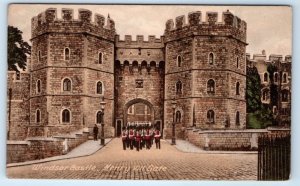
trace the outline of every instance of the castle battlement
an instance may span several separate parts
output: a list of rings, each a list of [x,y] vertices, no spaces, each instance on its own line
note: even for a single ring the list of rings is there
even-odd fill
[[[162,48],[163,46],[164,37],[162,35],[160,38],[156,38],[156,36],[154,35],[149,35],[147,40],[144,39],[144,35],[136,35],[136,39],[135,40],[131,39],[133,38],[132,35],[126,35],[124,36],[124,40],[120,40],[120,36],[116,34],[115,38],[116,46],[119,47],[125,47],[131,46],[135,48],[150,48],[148,47],[155,48]]]
[[[56,33],[60,32],[63,33],[78,33],[82,32],[101,37],[113,41],[115,33],[115,23],[112,19],[108,17],[105,25],[105,17],[100,14],[94,14],[94,22],[92,22],[92,11],[85,9],[78,9],[78,19],[74,19],[74,9],[63,8],[61,11],[62,18],[60,20],[57,16],[57,8],[49,8],[43,12],[32,18],[31,22],[32,24],[32,40],[37,36],[42,34],[51,32]]]
[[[188,22],[186,22],[186,16],[182,15],[175,18],[175,23],[173,19],[169,19],[166,23],[165,32],[165,40],[166,42],[193,35],[217,36],[231,36],[246,43],[246,32],[247,26],[246,22],[242,20],[238,17],[233,15],[232,13],[228,11],[222,13],[222,22],[218,22],[218,12],[206,12],[206,19],[203,23],[202,18],[202,11],[190,12],[188,15]]]
[[[253,55],[252,59],[251,56],[248,52],[246,55],[247,59],[252,61],[255,62],[260,61],[269,62],[273,62],[278,61],[282,63],[291,63],[292,61],[292,57],[291,55],[287,55],[283,57],[283,55],[275,54],[270,54],[268,57],[265,53],[263,54],[253,54]]]

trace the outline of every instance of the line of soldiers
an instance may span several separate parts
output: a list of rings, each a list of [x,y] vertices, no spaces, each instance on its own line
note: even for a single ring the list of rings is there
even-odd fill
[[[137,151],[142,150],[142,148],[150,149],[153,145],[153,141],[155,141],[156,147],[156,149],[160,149],[161,147],[160,143],[161,133],[159,129],[160,128],[151,128],[150,125],[134,125],[136,126],[131,126],[123,127],[122,130],[122,134],[123,150],[126,150],[126,148],[130,148],[132,151],[135,147]]]

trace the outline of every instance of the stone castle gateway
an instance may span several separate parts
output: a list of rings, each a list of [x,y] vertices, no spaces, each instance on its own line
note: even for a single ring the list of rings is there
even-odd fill
[[[167,21],[164,33],[159,39],[149,35],[148,40],[139,34],[135,40],[127,34],[124,40],[120,40],[115,29],[115,23],[111,18],[96,14],[92,23],[92,12],[85,9],[79,9],[78,19],[74,19],[74,9],[62,9],[62,19],[57,19],[57,9],[50,8],[32,19],[31,27],[32,35],[32,48],[31,57],[26,71],[8,73],[8,86],[12,91],[9,101],[9,140],[16,140],[34,139],[40,137],[50,138],[70,134],[87,128],[91,129],[95,123],[99,123],[101,115],[100,103],[103,98],[106,103],[104,114],[105,134],[108,137],[120,135],[121,127],[131,123],[149,123],[157,125],[164,132],[164,137],[169,138],[171,134],[173,116],[172,101],[176,101],[175,115],[176,129],[176,137],[182,138],[186,128],[193,126],[203,129],[243,129],[246,125],[246,101],[245,97],[246,79],[246,22],[227,11],[222,14],[222,22],[217,22],[219,15],[215,12],[206,12],[206,20],[202,19],[203,13],[199,11],[189,13],[187,17],[181,16]]]

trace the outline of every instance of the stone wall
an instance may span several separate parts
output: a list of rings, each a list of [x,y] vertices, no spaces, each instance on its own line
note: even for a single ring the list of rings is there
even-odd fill
[[[73,135],[55,136],[52,138],[29,138],[25,141],[7,141],[7,164],[42,159],[46,158],[65,154],[69,152],[76,147],[83,143],[87,141],[88,139],[89,132],[78,132]]]
[[[185,139],[191,143],[202,148],[206,150],[237,150],[235,151],[244,150],[257,150],[258,146],[258,137],[261,135],[271,133],[266,129],[257,129],[235,130],[208,130],[206,131],[193,128],[187,128],[185,135]]]
[[[29,123],[29,112],[30,108],[29,101],[29,94],[30,86],[29,88],[30,74],[26,71],[22,71],[21,69],[20,74],[20,79],[17,79],[17,73],[14,71],[8,71],[7,78],[7,130],[7,134],[10,140],[24,140],[27,136],[27,130]],[[9,89],[11,89],[11,98],[10,100],[9,93]]]

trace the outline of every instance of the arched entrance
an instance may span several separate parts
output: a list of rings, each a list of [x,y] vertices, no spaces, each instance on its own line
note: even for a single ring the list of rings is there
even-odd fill
[[[153,106],[149,101],[139,98],[132,100],[125,104],[124,109],[124,124],[126,127],[129,123],[132,124],[142,124],[151,123],[151,125],[155,124],[154,121],[154,110]]]

